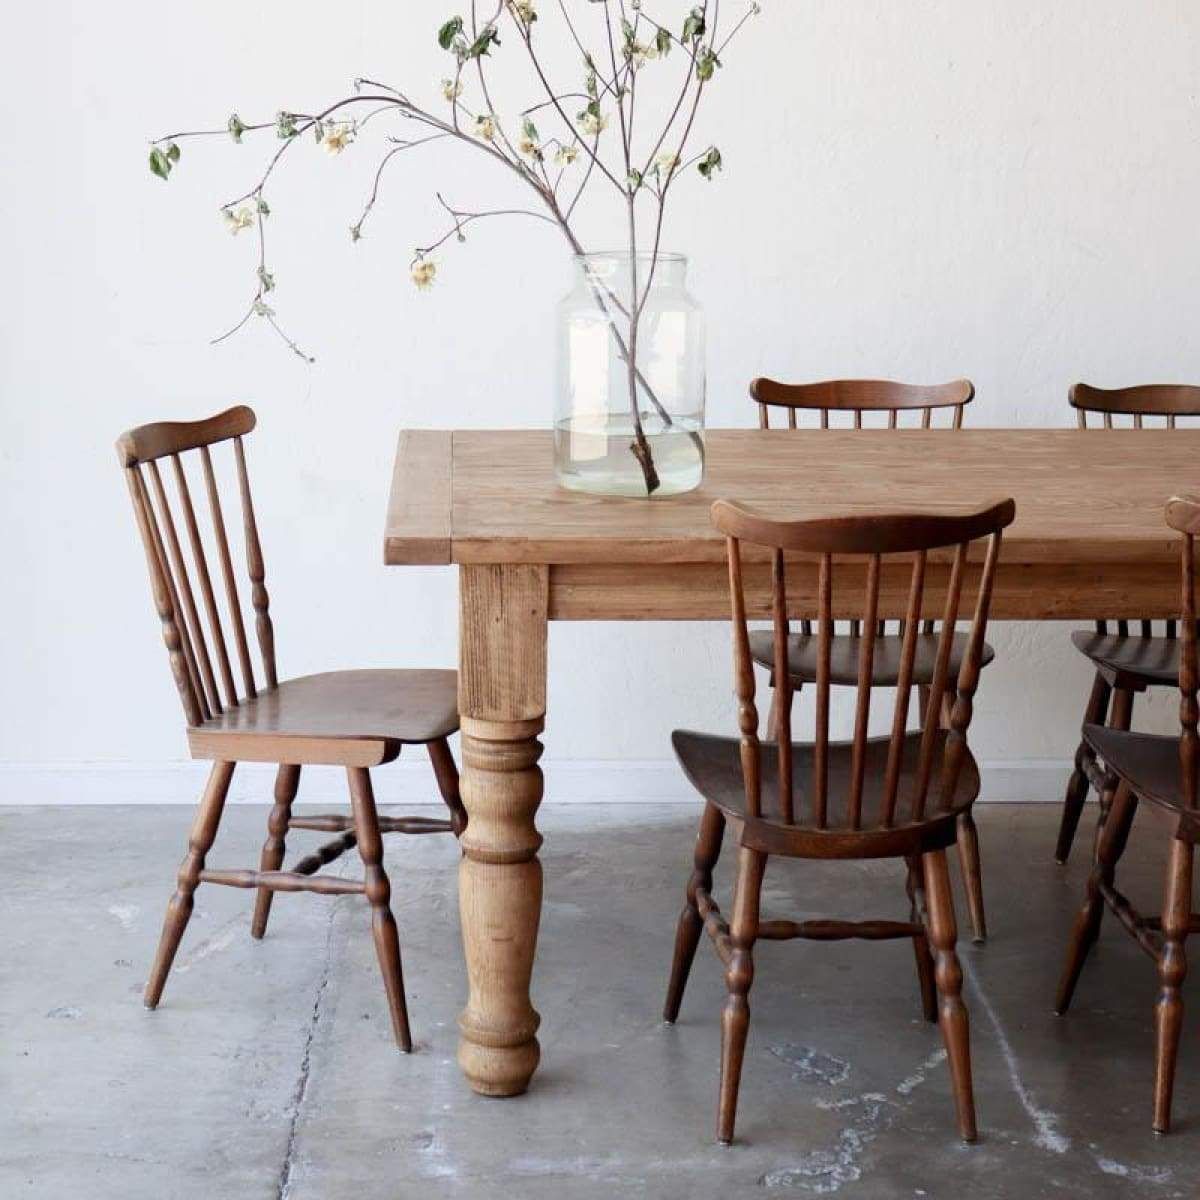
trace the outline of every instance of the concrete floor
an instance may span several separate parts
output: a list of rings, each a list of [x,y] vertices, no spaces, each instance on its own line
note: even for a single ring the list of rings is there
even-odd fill
[[[182,808],[0,809],[0,1197],[107,1200],[417,1198],[708,1197],[832,1194],[847,1197],[1195,1197],[1200,1191],[1200,1038],[1184,1036],[1174,1134],[1157,1140],[1150,1131],[1153,969],[1110,919],[1068,1019],[1051,1016],[1049,1002],[1086,870],[1083,853],[1064,871],[1051,862],[1056,806],[990,806],[979,811],[993,934],[987,947],[964,946],[982,1141],[972,1148],[958,1143],[939,1033],[921,1021],[909,944],[766,944],[760,951],[736,1146],[724,1150],[712,1142],[722,981],[715,956],[703,946],[678,1026],[667,1028],[658,1017],[696,817],[690,807],[545,807],[546,902],[534,994],[543,1018],[543,1066],[528,1096],[503,1103],[472,1096],[455,1067],[455,1016],[466,991],[458,942],[454,844],[447,839],[388,839],[417,1053],[405,1058],[392,1048],[364,905],[358,897],[278,896],[266,941],[249,939],[250,892],[204,888],[159,1011],[144,1012],[139,996],[191,815]],[[777,863],[767,873],[766,915],[904,915],[905,899],[894,865]],[[266,810],[229,809],[212,865],[256,863]],[[1148,908],[1158,895],[1162,847],[1135,834],[1122,877]],[[322,836],[296,833],[293,848]]]

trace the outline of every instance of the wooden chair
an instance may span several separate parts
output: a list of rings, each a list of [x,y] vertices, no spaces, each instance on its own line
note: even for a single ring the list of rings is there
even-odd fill
[[[147,560],[155,605],[185,717],[191,755],[212,763],[144,995],[146,1007],[155,1009],[192,910],[194,890],[203,882],[258,890],[250,934],[263,937],[274,891],[308,891],[328,895],[365,894],[371,906],[373,932],[396,1040],[405,1053],[411,1049],[397,929],[390,907],[390,884],[382,864],[382,832],[461,834],[467,818],[459,797],[457,770],[446,740],[457,728],[456,674],[447,670],[377,670],[334,672],[279,681],[263,560],[246,467],[243,437],[255,429],[255,414],[241,406],[203,421],[146,425],[126,433],[116,442]],[[205,860],[215,839],[235,765],[241,761],[279,764],[259,870],[209,868]],[[378,817],[368,769],[393,760],[410,742],[427,745],[450,819],[411,817]],[[231,441],[262,680],[254,673],[211,447]],[[302,767],[313,763],[346,767],[353,815],[292,816]],[[239,696],[197,512],[182,455],[198,450],[211,534],[224,591],[225,614],[243,684]],[[339,833],[338,837],[283,871],[285,836],[291,828]],[[315,875],[320,868],[357,845],[364,867],[365,880]],[[169,460],[176,504],[173,511],[159,462]],[[175,513],[179,514],[192,566],[190,573]]]
[[[1134,695],[1155,687],[1178,687],[1179,647],[1175,621],[1167,621],[1161,634],[1156,635],[1152,621],[1140,620],[1137,632],[1131,633],[1128,620],[1117,620],[1113,634],[1107,621],[1096,622],[1094,632],[1079,631],[1072,635],[1073,644],[1095,665],[1096,673],[1082,723],[1108,725],[1117,730],[1130,729]],[[1088,414],[1105,429],[1116,428],[1122,418],[1134,429],[1149,428],[1156,420],[1160,427],[1177,428],[1178,418],[1200,418],[1200,387],[1151,385],[1112,390],[1099,389],[1081,383],[1072,386],[1068,399],[1077,412],[1079,428],[1089,428]],[[1067,861],[1090,787],[1095,787],[1100,803],[1100,825],[1104,821],[1112,802],[1112,793],[1105,790],[1105,777],[1087,740],[1082,738],[1076,751],[1073,771],[1067,785],[1055,854],[1059,864]]]
[[[759,406],[760,428],[770,428],[770,408],[786,409],[788,429],[798,429],[797,413],[819,414],[820,428],[831,429],[831,415],[853,414],[853,429],[864,429],[864,413],[869,419],[886,417],[887,429],[901,428],[901,414],[924,429],[932,429],[935,412],[948,417],[948,428],[961,429],[965,406],[974,399],[974,385],[966,379],[935,386],[920,386],[888,381],[830,381],[792,386],[759,377],[751,382],[750,393]],[[984,942],[987,934],[978,836],[970,811],[965,811],[958,846],[974,941]],[[855,686],[861,643],[860,621],[849,621],[847,633],[835,633],[831,651],[831,681],[838,685]],[[808,620],[801,622],[801,633],[789,640],[788,668],[794,695],[805,684],[815,681],[818,646]],[[879,687],[896,687],[902,642],[898,631],[889,635],[886,623],[880,623],[874,649],[872,684]],[[922,707],[927,703],[938,644],[935,622],[928,621],[918,637],[912,676]],[[773,674],[772,634],[761,631],[750,634],[753,660]],[[967,644],[966,634],[955,636],[951,649],[951,674],[959,670]],[[778,694],[774,693],[768,720],[768,733],[774,735]],[[986,665],[995,657],[991,646],[984,645],[982,663]]]
[[[1200,838],[1200,739],[1197,732],[1198,706],[1197,621],[1195,577],[1195,536],[1200,533],[1200,498],[1173,499],[1166,507],[1166,523],[1182,535],[1182,636],[1179,640],[1180,737],[1145,735],[1090,722],[1082,733],[1092,752],[1102,760],[1115,788],[1111,810],[1101,830],[1097,855],[1087,886],[1085,900],[1075,923],[1055,1007],[1060,1014],[1067,1011],[1088,953],[1097,940],[1104,906],[1109,906],[1127,930],[1157,964],[1160,989],[1155,1009],[1156,1057],[1153,1128],[1157,1133],[1168,1133],[1183,1009],[1181,989],[1186,975],[1185,945],[1189,933],[1200,931],[1200,915],[1192,911],[1194,847]],[[1144,918],[1115,886],[1115,869],[1126,845],[1135,816],[1142,804],[1162,821],[1170,841],[1161,917]]]
[[[958,838],[959,816],[970,808],[979,791],[979,771],[965,740],[983,658],[985,628],[1002,531],[1014,518],[1015,505],[1008,499],[969,515],[862,516],[781,522],[723,500],[713,506],[713,522],[727,537],[740,739],[683,731],[673,734],[674,749],[686,775],[706,802],[677,936],[663,1018],[674,1023],[702,929],[709,934],[726,968],[727,999],[723,1014],[718,1140],[731,1141],[748,1023],[756,939],[912,938],[925,1015],[940,1022],[950,1061],[960,1133],[969,1142],[976,1136],[966,1009],[961,998],[962,971],[955,952],[956,928],[945,851]],[[909,921],[761,920],[759,895],[770,855],[807,859],[895,858],[905,862],[911,911]],[[792,742],[785,554],[819,559],[815,743]],[[742,571],[743,543],[769,550],[772,567],[773,631],[780,727],[774,743],[760,743]],[[833,680],[835,577],[844,564],[859,582],[864,558],[867,577],[853,742],[830,743],[830,692]],[[902,571],[910,559],[911,569],[890,737],[868,738],[881,572]],[[926,593],[926,573],[945,594],[929,704],[916,732],[906,728],[922,621],[937,601]],[[937,718],[952,688],[951,653],[964,582],[970,542],[988,538],[967,647],[960,663],[948,727]],[[712,875],[727,826],[739,849],[731,919],[726,921],[712,895]],[[883,567],[884,555],[905,561]]]

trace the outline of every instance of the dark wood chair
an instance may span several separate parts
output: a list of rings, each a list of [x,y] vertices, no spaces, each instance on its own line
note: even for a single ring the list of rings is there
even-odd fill
[[[714,505],[713,522],[727,537],[740,739],[683,731],[673,734],[676,756],[705,803],[684,909],[679,920],[664,1019],[675,1022],[701,932],[708,932],[726,968],[727,1000],[723,1011],[718,1140],[731,1141],[748,1024],[756,939],[912,939],[925,1015],[940,1022],[949,1057],[961,1136],[970,1142],[976,1135],[966,1010],[961,997],[962,971],[955,952],[956,926],[945,852],[957,839],[960,815],[969,810],[979,791],[979,772],[966,738],[982,662],[986,624],[1002,529],[1012,522],[1016,506],[1008,499],[969,515],[862,516],[781,522],[723,500]],[[766,863],[771,855],[804,859],[896,858],[906,863],[910,910],[909,921],[761,920],[760,897]],[[815,742],[792,742],[786,555],[818,560]],[[742,577],[743,544],[760,556],[765,548],[773,564],[773,647],[781,702],[775,742],[759,742],[753,666]],[[865,558],[866,580],[853,741],[831,743],[829,729],[834,644],[835,576],[844,564],[860,587]],[[868,738],[881,573],[912,562],[890,737]],[[908,717],[922,619],[935,610],[938,590],[945,590],[929,703],[916,731],[908,731]],[[978,578],[974,614],[947,726],[937,716],[954,692],[951,653],[966,571]],[[727,922],[712,895],[713,872],[727,826],[737,845],[737,870],[731,917]],[[970,543],[987,538],[983,564],[967,566]]]
[[[1157,635],[1152,621],[1137,621],[1137,631],[1132,633],[1128,619],[1113,622],[1099,621],[1093,631],[1079,631],[1072,635],[1073,643],[1096,667],[1093,685],[1084,713],[1083,724],[1107,724],[1120,731],[1131,727],[1134,695],[1154,687],[1178,687],[1179,645],[1175,621],[1167,621]],[[1148,385],[1107,391],[1080,383],[1070,388],[1069,403],[1076,409],[1079,428],[1100,427],[1177,428],[1179,418],[1200,418],[1200,387],[1172,385]],[[1059,864],[1067,861],[1090,788],[1095,787],[1100,804],[1100,825],[1105,819],[1113,797],[1105,788],[1105,776],[1087,739],[1081,737],[1066,790],[1055,855]]]
[[[1192,911],[1194,847],[1200,838],[1200,739],[1197,732],[1198,713],[1197,619],[1195,585],[1195,536],[1200,533],[1200,498],[1173,499],[1166,507],[1166,523],[1182,535],[1182,636],[1178,641],[1181,734],[1177,737],[1141,734],[1096,723],[1084,725],[1083,735],[1092,752],[1102,760],[1114,790],[1111,809],[1101,831],[1097,855],[1087,886],[1085,900],[1075,922],[1055,1009],[1061,1014],[1067,1011],[1089,952],[1097,939],[1104,909],[1107,905],[1157,965],[1160,989],[1155,1008],[1156,1058],[1153,1129],[1164,1134],[1169,1131],[1178,1047],[1183,1017],[1182,987],[1186,974],[1185,944],[1190,933],[1200,931],[1200,915]],[[1115,886],[1115,871],[1141,806],[1158,817],[1170,839],[1161,916],[1144,918]]]
[[[820,429],[836,428],[852,418],[855,430],[885,422],[889,430],[907,427],[934,428],[935,413],[946,428],[961,429],[965,406],[974,399],[974,385],[966,379],[925,387],[889,381],[831,381],[794,385],[759,378],[752,381],[749,392],[759,407],[760,428],[769,429],[771,408],[786,410],[787,429],[799,428],[798,414],[819,417]],[[970,811],[964,812],[958,847],[974,941],[984,942],[987,933],[978,836]],[[852,687],[857,682],[859,653],[862,642],[860,621],[849,621],[846,633],[835,633],[831,653],[831,682]],[[794,695],[805,684],[815,682],[818,646],[809,620],[800,622],[800,634],[789,638],[788,667]],[[878,687],[896,687],[902,641],[898,631],[890,634],[886,623],[880,623],[874,649],[872,684]],[[925,622],[918,637],[912,675],[922,707],[927,703],[939,638],[934,621]],[[757,630],[750,637],[752,658],[774,678],[771,633]],[[960,668],[968,639],[961,633],[951,642],[951,674]],[[777,719],[777,691],[773,696],[767,731],[773,737]],[[994,658],[992,647],[983,646],[983,666]]]
[[[333,672],[279,681],[262,552],[250,491],[243,439],[257,424],[253,410],[239,406],[204,421],[150,424],[127,432],[116,442],[147,560],[155,605],[185,717],[191,756],[213,762],[143,997],[148,1008],[155,1009],[192,910],[194,892],[201,882],[258,889],[250,934],[263,937],[274,892],[310,891],[328,895],[365,894],[371,906],[373,932],[397,1044],[407,1053],[411,1047],[397,930],[390,906],[390,884],[382,863],[382,832],[461,834],[467,818],[459,797],[457,770],[446,740],[458,727],[455,672],[447,670],[374,670]],[[259,869],[211,869],[205,861],[215,839],[235,765],[240,762],[278,763],[274,799]],[[450,819],[377,816],[369,770],[396,758],[405,744],[426,744]],[[240,507],[245,556],[262,676],[256,679],[211,448],[230,441]],[[347,769],[352,815],[292,816],[303,765],[336,765]],[[290,828],[334,832],[340,836],[282,871],[286,836]],[[206,523],[224,587],[224,609],[243,686],[239,695],[201,526]],[[364,866],[364,880],[315,875],[319,869],[356,845]],[[183,455],[197,450],[209,519],[203,523],[193,499]],[[174,485],[174,509],[159,464],[166,459]],[[190,572],[180,532],[181,527],[191,559]]]

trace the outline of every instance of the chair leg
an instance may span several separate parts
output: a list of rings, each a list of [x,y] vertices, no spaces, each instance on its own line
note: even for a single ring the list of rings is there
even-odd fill
[[[958,834],[958,852],[972,930],[972,940],[979,945],[987,940],[987,930],[983,896],[982,873],[978,833],[972,814],[969,810],[961,813],[957,820]]]
[[[144,992],[144,1004],[149,1009],[156,1009],[180,942],[193,910],[193,896],[205,863],[205,857],[215,839],[235,765],[231,762],[214,762],[189,837],[189,849],[178,871],[176,891],[169,903],[158,947]]]
[[[922,932],[912,938],[922,1004],[922,1011],[926,1020],[934,1024],[938,1019],[938,1010],[934,963],[926,933]],[[906,890],[910,900],[910,918],[913,923],[925,925],[928,911],[921,868],[919,859],[914,857],[907,860]]]
[[[378,958],[386,990],[392,1024],[397,1045],[406,1053],[411,1052],[412,1044],[405,1000],[398,933],[390,905],[390,883],[382,865],[383,847],[369,772],[364,768],[347,768],[357,844],[364,867],[366,894],[372,909],[372,929]]]
[[[1154,1095],[1154,1132],[1161,1134],[1169,1133],[1177,1056],[1183,1017],[1182,985],[1187,973],[1185,946],[1191,923],[1192,902],[1193,846],[1174,838],[1171,843],[1162,913],[1163,948],[1158,963],[1161,988],[1155,1011],[1156,1039],[1156,1071]]]
[[[1131,728],[1134,692],[1124,689],[1115,689],[1109,723],[1110,728],[1127,732]],[[1114,780],[1112,786],[1103,789],[1099,797],[1099,815],[1094,835],[1093,858],[1097,856],[1104,827],[1112,810],[1116,785]]]
[[[939,1021],[948,1056],[960,1135],[965,1142],[975,1142],[977,1133],[971,1070],[968,1014],[961,997],[963,974],[955,949],[957,930],[945,850],[937,850],[924,855],[922,860],[929,913],[929,934],[935,961],[935,977],[939,1000]]]
[[[728,1144],[733,1139],[738,1093],[749,1023],[748,995],[753,979],[753,946],[758,933],[761,890],[767,855],[741,846],[739,850],[737,877],[730,930],[731,953],[726,972],[727,997],[722,1016],[722,1051],[717,1136],[719,1143]]]
[[[260,861],[260,870],[264,872],[278,870],[282,867],[285,851],[285,836],[289,828],[292,804],[298,791],[301,766],[292,764],[281,764],[278,769],[274,792],[274,804],[268,819],[268,835],[261,850]],[[258,888],[251,927],[251,937],[262,940],[267,926],[273,895],[272,889]]]
[[[1075,754],[1073,771],[1068,782],[1055,852],[1056,861],[1062,865],[1067,862],[1090,786],[1086,768],[1089,763],[1094,761],[1095,755],[1088,744],[1081,740]],[[1097,671],[1082,724],[1105,724],[1111,690],[1110,686],[1101,674]]]
[[[1055,1010],[1060,1016],[1068,1010],[1086,958],[1098,937],[1104,906],[1101,884],[1113,882],[1116,865],[1123,853],[1137,808],[1137,799],[1123,782],[1117,788],[1110,816],[1103,829],[1097,854],[1088,882],[1084,902],[1075,920],[1063,974],[1061,978],[1055,1003]]]
[[[460,838],[467,826],[467,814],[460,795],[458,770],[446,739],[439,739],[428,744],[427,748],[434,770],[440,794],[450,813],[450,818],[455,836]]]
[[[706,804],[702,817],[695,847],[693,871],[687,886],[685,904],[678,921],[674,952],[663,1016],[664,1022],[673,1023],[677,1019],[682,999],[703,927],[697,904],[697,891],[712,892],[712,873],[720,854],[726,824],[724,814],[714,804]]]

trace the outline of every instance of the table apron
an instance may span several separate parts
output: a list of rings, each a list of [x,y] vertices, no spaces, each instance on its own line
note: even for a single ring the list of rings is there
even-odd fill
[[[996,577],[991,612],[992,619],[1024,620],[1163,619],[1180,615],[1178,561],[1069,563],[1001,561]],[[553,564],[549,569],[549,618],[553,620],[712,620],[730,617],[727,569],[723,563],[651,564],[592,564]],[[862,616],[865,600],[865,563],[834,565],[834,616],[841,618]],[[802,562],[789,565],[787,586],[789,613],[795,618],[817,615],[817,565]],[[879,617],[898,618],[906,614],[911,568],[885,562],[881,574]],[[756,619],[770,618],[770,582],[768,565],[748,563],[744,569],[748,615]],[[923,617],[940,617],[948,565],[931,562],[928,567]],[[960,615],[968,616],[974,603],[979,566],[968,565]]]

